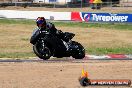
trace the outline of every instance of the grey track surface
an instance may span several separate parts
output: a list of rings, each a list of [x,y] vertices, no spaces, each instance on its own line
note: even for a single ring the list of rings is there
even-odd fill
[[[103,60],[101,61],[106,60],[104,61],[113,60],[132,60],[132,59],[126,58],[122,58],[124,59],[120,58],[116,59],[117,58],[109,59],[105,58],[107,59],[68,59],[69,58],[65,59],[57,59],[59,60],[55,59],[43,60],[38,58],[36,59],[29,59],[31,60],[27,59],[10,59],[0,60],[0,62],[35,62],[48,63],[58,63],[65,62],[78,63],[88,63],[89,61],[90,60],[97,60],[95,61],[100,60],[100,61]]]

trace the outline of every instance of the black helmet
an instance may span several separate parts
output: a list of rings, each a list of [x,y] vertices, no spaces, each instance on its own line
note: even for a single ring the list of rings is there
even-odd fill
[[[46,26],[46,21],[44,17],[39,17],[36,19],[36,23],[39,28],[45,28]]]

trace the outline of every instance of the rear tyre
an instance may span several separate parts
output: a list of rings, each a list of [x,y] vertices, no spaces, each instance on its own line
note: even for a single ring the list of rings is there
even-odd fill
[[[50,58],[52,54],[50,49],[46,44],[42,43],[43,44],[37,43],[33,46],[33,50],[36,55],[41,59],[46,60]]]
[[[72,45],[73,44],[75,50],[72,51],[74,52],[72,56],[72,57],[76,59],[83,59],[85,56],[85,49],[84,48],[80,43],[73,41]]]

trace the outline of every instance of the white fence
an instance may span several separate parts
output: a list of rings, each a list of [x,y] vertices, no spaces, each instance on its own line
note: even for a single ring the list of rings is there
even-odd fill
[[[57,12],[43,11],[24,11],[10,10],[0,10],[0,18],[8,18],[23,19],[36,19],[38,17],[45,17],[46,19],[61,20],[71,20],[71,12]]]

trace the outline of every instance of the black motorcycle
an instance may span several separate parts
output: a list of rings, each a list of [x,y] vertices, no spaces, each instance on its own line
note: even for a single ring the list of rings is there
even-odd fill
[[[32,36],[30,40],[30,43],[34,44],[33,45],[33,50],[36,55],[41,59],[46,60],[50,58],[51,56],[59,58],[64,57],[69,57],[71,56],[76,59],[81,59],[85,57],[85,50],[83,46],[79,43],[75,41],[70,40],[75,36],[75,34],[67,32],[65,32],[61,34],[61,39],[59,34],[59,37],[53,34],[52,34],[48,31],[42,31],[36,30],[38,31],[35,35],[35,32]]]

